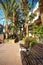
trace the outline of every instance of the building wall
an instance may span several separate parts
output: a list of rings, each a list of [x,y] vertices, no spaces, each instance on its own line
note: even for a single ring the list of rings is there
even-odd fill
[[[42,25],[43,23],[43,0],[39,0],[39,5],[41,17]]]
[[[38,1],[34,9],[33,10],[33,14],[37,14],[36,15],[33,20],[34,21],[32,22],[37,21],[37,19],[39,19],[40,14],[39,7],[39,3]]]

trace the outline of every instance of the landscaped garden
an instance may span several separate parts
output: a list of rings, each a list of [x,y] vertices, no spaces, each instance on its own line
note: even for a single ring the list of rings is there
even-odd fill
[[[39,1],[35,0],[0,0],[0,9],[2,12],[2,18],[0,18],[0,23],[2,19],[3,21],[4,19],[3,30],[4,30],[3,33],[4,38],[3,39],[5,43],[7,42],[8,43],[10,39],[10,41],[13,40],[13,41],[9,43],[18,43],[20,40],[22,42],[23,40],[24,44],[21,43],[20,45],[21,51],[21,56],[23,65],[43,65],[43,19],[42,18],[43,14],[42,16],[43,11],[41,11],[41,4],[40,6],[41,1],[37,0]],[[21,50],[24,49],[24,51]],[[43,7],[42,8],[43,10]]]

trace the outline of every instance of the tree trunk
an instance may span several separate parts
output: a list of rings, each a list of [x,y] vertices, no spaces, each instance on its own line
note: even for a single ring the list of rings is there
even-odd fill
[[[29,36],[28,29],[28,21],[27,19],[25,23],[26,27],[26,38],[30,37]]]
[[[14,30],[15,22],[15,15],[13,11],[13,32],[14,34]]]
[[[15,18],[14,19],[15,16],[13,11],[13,25],[14,27],[14,23],[15,21],[14,22]]]
[[[8,23],[6,23],[6,40],[8,37]]]
[[[22,31],[20,26],[20,40],[22,37]]]
[[[26,48],[28,48],[29,37],[28,26],[28,20],[26,20],[25,24],[26,34],[25,45]]]

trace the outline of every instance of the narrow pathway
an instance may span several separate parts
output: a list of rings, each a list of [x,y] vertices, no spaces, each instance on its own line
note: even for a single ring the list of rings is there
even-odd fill
[[[8,44],[0,44],[0,65],[22,65],[21,56],[19,50],[20,46],[19,48],[19,44],[11,43],[13,44],[10,43]]]

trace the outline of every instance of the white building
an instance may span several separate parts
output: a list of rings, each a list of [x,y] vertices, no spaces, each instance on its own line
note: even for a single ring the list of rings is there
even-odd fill
[[[32,22],[33,22],[38,19],[40,15],[39,7],[39,3],[38,1],[34,9],[33,10],[33,14],[37,14],[36,15],[33,20]]]

